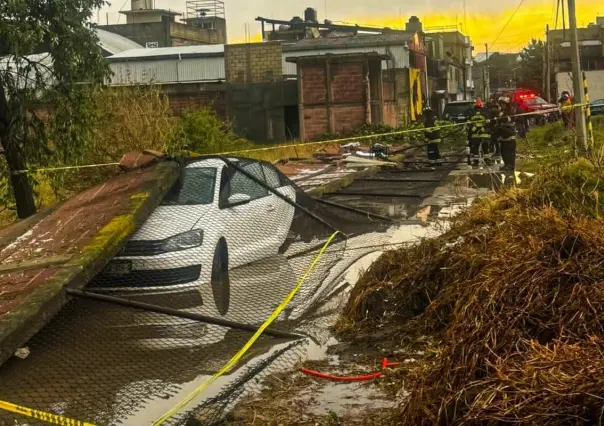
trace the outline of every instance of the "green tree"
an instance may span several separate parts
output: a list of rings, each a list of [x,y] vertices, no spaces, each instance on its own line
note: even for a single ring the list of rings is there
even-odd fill
[[[10,182],[19,218],[28,217],[36,212],[32,182],[26,174],[14,173],[32,166],[44,166],[76,156],[86,137],[95,114],[91,94],[109,75],[109,69],[103,58],[90,20],[93,9],[104,6],[106,0],[2,0],[0,4],[0,141],[10,177]]]
[[[543,91],[543,69],[545,50],[545,43],[541,40],[532,39],[530,43],[519,53],[519,68],[517,74],[517,86],[524,88],[531,89],[539,93]]]

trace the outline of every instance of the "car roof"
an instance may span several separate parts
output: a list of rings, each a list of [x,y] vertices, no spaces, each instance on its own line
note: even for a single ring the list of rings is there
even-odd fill
[[[222,159],[214,157],[215,158],[206,158],[194,159],[185,167],[190,168],[202,168],[208,167],[217,168],[222,166],[226,163]]]
[[[220,157],[201,157],[196,159],[191,159],[187,164],[187,168],[202,168],[212,167],[217,168],[222,166],[227,163]],[[243,166],[251,162],[262,163],[267,163],[261,160],[247,158],[225,157],[229,161],[233,163],[242,163]]]

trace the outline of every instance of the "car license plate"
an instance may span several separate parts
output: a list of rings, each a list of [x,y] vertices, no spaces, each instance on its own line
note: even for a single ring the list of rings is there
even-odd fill
[[[132,262],[127,260],[123,261],[113,261],[109,263],[105,269],[104,273],[107,275],[118,276],[130,274],[132,270]]]

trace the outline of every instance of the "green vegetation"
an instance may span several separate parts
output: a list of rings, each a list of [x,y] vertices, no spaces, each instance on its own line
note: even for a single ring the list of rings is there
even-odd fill
[[[0,143],[3,149],[4,160],[2,165],[5,171],[16,172],[35,166],[46,166],[57,161],[63,161],[79,152],[90,130],[96,111],[91,100],[97,89],[109,75],[109,68],[103,57],[91,24],[92,11],[105,5],[105,0],[64,0],[58,5],[53,2],[42,2],[23,0],[0,1],[0,14],[3,23],[0,27],[0,57],[5,57],[5,63],[0,69]],[[35,183],[27,174],[11,173],[10,178],[13,198],[19,217],[28,217],[36,212],[33,188]]]

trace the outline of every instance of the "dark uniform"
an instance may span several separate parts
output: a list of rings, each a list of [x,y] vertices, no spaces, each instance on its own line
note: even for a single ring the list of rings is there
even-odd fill
[[[501,145],[501,152],[504,164],[504,170],[509,171],[514,171],[515,169],[516,158],[517,130],[517,124],[514,118],[514,109],[508,102],[503,109],[502,115],[497,122],[497,131]]]
[[[424,127],[426,128],[424,133],[427,141],[427,152],[429,161],[433,163],[442,162],[439,147],[441,140],[441,136],[440,129],[435,127],[435,120],[434,113],[431,109],[427,109],[424,111],[425,117]]]
[[[470,163],[473,167],[477,167],[481,166],[481,158],[487,146],[490,142],[491,138],[487,127],[488,123],[487,118],[483,115],[481,106],[477,105],[476,112],[472,117],[468,124],[468,128],[469,154],[471,158],[469,158]]]
[[[496,165],[501,165],[502,161],[501,152],[501,145],[500,136],[498,130],[497,122],[501,115],[501,109],[498,104],[495,102],[491,104],[489,110],[489,117],[488,130],[491,135],[491,148],[493,156],[493,163]]]

